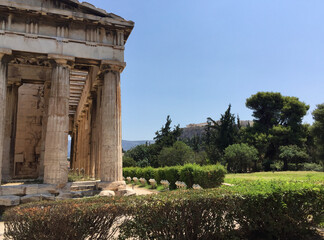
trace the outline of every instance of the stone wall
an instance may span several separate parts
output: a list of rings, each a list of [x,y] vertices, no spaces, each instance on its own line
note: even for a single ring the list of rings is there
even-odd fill
[[[24,84],[19,88],[18,95],[17,129],[16,134],[14,166],[14,178],[37,178],[41,151],[42,126],[44,106],[43,89],[43,85],[37,84]]]

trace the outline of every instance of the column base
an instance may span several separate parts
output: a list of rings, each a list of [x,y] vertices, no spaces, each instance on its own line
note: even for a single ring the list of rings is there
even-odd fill
[[[103,190],[107,190],[116,191],[125,190],[126,188],[126,182],[124,181],[115,181],[113,182],[98,182],[97,185],[98,189]]]

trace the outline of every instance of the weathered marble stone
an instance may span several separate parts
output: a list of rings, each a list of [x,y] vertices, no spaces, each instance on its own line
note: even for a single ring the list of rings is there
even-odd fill
[[[60,194],[54,199],[57,200],[61,200],[73,198],[73,194],[70,192],[60,192]]]
[[[21,204],[29,203],[32,202],[36,202],[41,200],[41,195],[39,194],[30,194],[32,195],[28,195],[21,197]]]
[[[0,196],[0,206],[15,206],[20,204],[20,197],[12,195],[8,195],[10,196]]]
[[[125,181],[117,181],[115,182],[102,182],[98,183],[98,189],[104,190],[108,190],[117,191],[120,189],[126,189],[126,185]]]
[[[38,194],[39,192],[39,185],[37,184],[30,184],[28,185],[23,185],[25,188],[25,194],[28,195]]]
[[[100,191],[96,190],[89,190],[85,191],[81,191],[83,196],[86,197],[94,196],[98,194]]]
[[[56,185],[46,184],[39,184],[38,187],[38,192],[36,193],[41,194],[59,194],[59,189],[56,188]]]
[[[104,190],[100,192],[99,195],[99,196],[104,197],[108,197],[115,196],[115,192],[113,191],[108,190]]]
[[[73,191],[72,193],[71,191],[72,197],[73,198],[82,198],[83,196],[82,192],[80,191]]]
[[[132,196],[136,195],[136,192],[134,190],[126,189],[124,190],[122,190],[116,191],[116,196]]]
[[[59,189],[64,192],[70,192],[71,190],[72,183],[70,181],[68,184],[67,182],[63,188],[62,188],[59,186],[55,187],[58,189]]]
[[[55,200],[55,196],[51,194],[40,194],[41,196],[41,201],[54,201]]]
[[[16,195],[20,196],[25,195],[25,187],[22,186],[24,185],[20,185],[16,186],[2,186],[1,189],[1,195],[4,196],[12,195]]]

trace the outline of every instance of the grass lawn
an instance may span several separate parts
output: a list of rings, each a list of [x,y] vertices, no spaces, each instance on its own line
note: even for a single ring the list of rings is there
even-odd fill
[[[306,181],[322,183],[324,184],[324,174],[323,172],[301,171],[286,171],[284,172],[259,172],[255,173],[237,174],[226,174],[225,181],[225,183],[232,183],[235,181],[240,180],[253,181],[257,180],[274,181]]]

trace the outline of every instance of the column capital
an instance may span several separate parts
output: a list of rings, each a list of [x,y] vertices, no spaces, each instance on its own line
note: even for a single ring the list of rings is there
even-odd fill
[[[75,61],[75,57],[63,55],[53,54],[48,54],[48,58],[53,60],[59,65],[68,66],[66,67],[71,67]]]
[[[111,60],[102,60],[101,63],[100,69],[101,73],[107,73],[105,72],[113,71],[121,73],[124,69],[126,67],[126,63],[124,62],[117,61]]]
[[[0,60],[2,60],[2,58],[6,55],[12,55],[12,50],[10,49],[4,48],[0,48]]]

